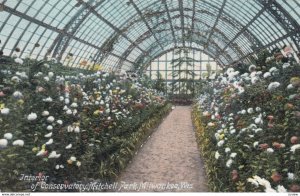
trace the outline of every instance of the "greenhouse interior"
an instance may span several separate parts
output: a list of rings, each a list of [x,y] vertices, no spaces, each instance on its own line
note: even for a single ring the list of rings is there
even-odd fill
[[[107,192],[288,192],[300,192],[300,0],[90,0],[0,0],[0,188],[0,192]]]

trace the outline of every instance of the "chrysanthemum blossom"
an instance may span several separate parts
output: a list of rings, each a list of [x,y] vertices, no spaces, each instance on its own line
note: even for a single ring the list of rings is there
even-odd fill
[[[291,152],[296,153],[294,152],[298,149],[300,149],[300,144],[295,144],[297,145],[293,145],[290,150]]]
[[[273,91],[279,87],[280,85],[280,83],[278,82],[273,82],[268,85],[268,89],[269,91]]]
[[[15,140],[13,143],[14,146],[19,146],[23,147],[24,145],[24,141],[22,140]]]
[[[10,111],[10,109],[8,108],[5,108],[1,109],[1,114],[4,115],[8,115]]]
[[[231,160],[230,158],[226,163],[226,167],[230,168],[233,162],[232,158]]]
[[[32,121],[36,120],[37,118],[37,114],[35,113],[31,113],[27,116],[27,120]]]
[[[5,133],[4,136],[5,139],[10,140],[12,139],[13,135],[12,133]]]
[[[8,143],[8,140],[6,139],[0,139],[0,148],[3,148],[7,147]]]
[[[50,123],[54,122],[55,118],[53,116],[49,116],[47,119],[47,122]]]

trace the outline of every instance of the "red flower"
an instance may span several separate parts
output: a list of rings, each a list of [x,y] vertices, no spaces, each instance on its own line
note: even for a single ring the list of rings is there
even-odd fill
[[[278,172],[273,172],[272,176],[271,177],[274,182],[278,182],[281,181],[282,177]]]
[[[300,141],[299,140],[297,136],[292,136],[290,139],[290,140],[292,144],[296,144]]]
[[[264,150],[265,150],[270,146],[268,144],[264,143],[265,144],[260,144],[259,147]]]
[[[231,173],[231,177],[232,181],[237,181],[239,178],[238,171],[237,170],[233,170]]]
[[[281,144],[277,142],[273,142],[273,147],[277,149],[279,149],[283,146]]]
[[[290,186],[290,191],[293,192],[300,192],[300,186],[295,184],[294,184]]]

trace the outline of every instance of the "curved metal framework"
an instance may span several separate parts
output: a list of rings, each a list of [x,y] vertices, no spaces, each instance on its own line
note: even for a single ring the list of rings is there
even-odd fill
[[[102,64],[108,70],[133,69],[144,69],[143,65],[138,68],[138,64],[142,65],[148,64],[156,55],[177,47],[190,48],[198,48],[212,57],[221,65],[226,66],[238,61],[248,61],[255,53],[264,48],[271,49],[285,45],[291,45],[295,51],[300,51],[300,2],[296,0],[213,0],[203,0],[199,1],[193,0],[150,0],[146,1],[138,0],[50,0],[0,0],[0,29],[1,49],[5,55],[15,55],[21,57],[31,56],[31,58],[42,59],[50,56],[59,60],[66,66],[79,67],[82,60],[88,61],[90,66],[96,63]],[[16,52],[15,48],[19,48],[22,52]],[[66,58],[71,54],[72,58]],[[87,68],[92,66],[82,67]]]

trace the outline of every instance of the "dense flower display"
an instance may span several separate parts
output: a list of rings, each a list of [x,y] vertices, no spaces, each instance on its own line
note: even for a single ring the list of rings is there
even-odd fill
[[[103,181],[109,181],[115,178],[129,161],[140,142],[146,137],[149,131],[170,109],[163,97],[157,95],[155,91],[142,84],[142,80],[138,78],[133,79],[127,78],[120,79],[113,74],[101,72],[85,74],[80,73],[71,75],[63,74],[52,67],[56,65],[52,62],[37,62],[15,59],[18,64],[25,64],[29,68],[25,70],[15,64],[11,65],[12,68],[0,69],[4,76],[0,88],[0,105],[1,109],[0,120],[0,186],[2,190],[11,191],[30,190],[30,183],[19,180],[21,174],[42,175],[50,176],[48,183],[69,183],[97,179]],[[38,64],[43,68],[32,69]]]
[[[250,65],[248,71],[241,73],[233,68],[228,68],[226,72],[220,75],[214,80],[208,81],[203,90],[203,94],[199,97],[197,106],[194,110],[194,120],[197,130],[197,134],[201,151],[206,163],[206,169],[211,189],[215,191],[246,191],[255,192],[259,191],[274,192],[300,191],[300,176],[299,167],[300,153],[299,134],[300,124],[299,125],[300,113],[300,65],[292,61],[288,62],[278,62],[272,61],[262,70],[257,70],[257,66]]]

